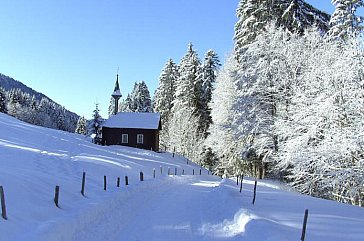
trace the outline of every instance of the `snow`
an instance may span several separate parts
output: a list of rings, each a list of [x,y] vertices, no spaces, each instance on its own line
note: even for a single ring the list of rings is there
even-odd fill
[[[159,129],[160,118],[160,114],[159,113],[135,112],[121,112],[117,114],[112,116],[107,120],[105,121],[103,125],[104,127],[115,128],[124,128],[145,129],[152,129],[156,130]]]
[[[198,174],[199,166],[188,164],[185,159],[177,155],[174,159],[170,153],[160,153],[120,146],[100,146],[92,144],[89,139],[83,136],[26,124],[4,114],[0,114],[0,183],[4,188],[7,207],[8,220],[0,219],[0,241],[7,241],[28,240],[26,241],[119,240],[159,241],[164,240],[214,240],[279,241],[300,239],[304,210],[309,209],[306,239],[311,241],[326,240],[334,241],[350,240],[357,241],[364,239],[364,209],[358,207],[310,197],[286,190],[285,186],[277,182],[266,180],[258,182],[256,204],[252,205],[254,179],[244,178],[243,193],[239,193],[235,180],[225,179],[209,175],[203,168],[202,175],[191,175],[193,168]],[[54,207],[53,198],[55,185],[60,185],[60,208]],[[80,194],[82,172],[86,171],[86,182],[85,197]],[[166,175],[169,167],[174,174],[174,168],[178,168],[178,175]],[[107,191],[103,190],[103,175],[107,175]],[[144,171],[145,182],[139,182],[139,171]],[[129,175],[129,186],[124,186],[124,175]],[[121,177],[121,188],[116,187],[116,177]],[[153,169],[156,169],[156,179],[153,178]],[[180,175],[183,168],[186,175]]]

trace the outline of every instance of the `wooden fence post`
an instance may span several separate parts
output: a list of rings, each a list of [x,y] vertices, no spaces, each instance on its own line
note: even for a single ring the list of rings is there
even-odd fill
[[[162,176],[162,166],[160,166],[160,172]]]
[[[143,172],[140,172],[140,181],[144,181]]]
[[[57,207],[59,207],[59,190],[60,190],[59,186],[56,186],[55,189],[55,193],[54,202]]]
[[[193,170],[193,176],[194,174],[194,168]]]
[[[129,185],[128,180],[128,176],[125,176],[125,185]]]
[[[305,239],[306,230],[308,215],[308,209],[305,210],[305,211],[303,224],[301,237],[301,241],[304,241]]]
[[[254,191],[254,195],[252,204],[254,205],[255,204],[256,196],[257,180],[255,180]]]
[[[104,174],[104,190],[106,191],[107,182],[106,177]]]
[[[202,169],[200,169],[200,175],[202,175]]]
[[[2,215],[3,219],[7,220],[6,208],[5,201],[5,196],[3,188],[3,186],[0,186],[0,191],[1,201],[1,205]]]
[[[85,189],[85,182],[86,174],[87,173],[83,172],[82,181],[81,193],[84,197],[85,195],[84,193]]]
[[[153,172],[153,177],[155,180],[156,176],[156,171],[154,167]]]
[[[173,175],[177,175],[177,168],[175,166],[175,174]]]
[[[243,182],[243,180],[244,176],[242,175],[241,174],[240,183],[240,194],[242,192]]]
[[[170,167],[168,167],[168,175],[170,175]]]
[[[184,175],[184,168],[182,171],[182,175]]]
[[[117,187],[120,187],[120,177],[118,177],[117,180]]]

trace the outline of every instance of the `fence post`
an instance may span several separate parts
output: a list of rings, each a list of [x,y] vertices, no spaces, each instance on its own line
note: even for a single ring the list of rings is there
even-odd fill
[[[241,174],[240,183],[240,194],[242,192],[243,182],[243,180],[244,176],[242,175]]]
[[[200,175],[202,175],[202,169],[200,169]]]
[[[59,190],[60,190],[59,186],[56,186],[55,189],[55,193],[54,202],[57,207],[59,207]]]
[[[252,204],[254,205],[255,204],[256,196],[257,180],[255,180],[254,191],[254,195]]]
[[[153,172],[153,177],[155,180],[156,176],[156,171],[154,167]]]
[[[85,195],[84,193],[85,189],[85,180],[86,174],[87,173],[83,172],[82,181],[81,193],[84,197]]]
[[[125,185],[129,185],[128,180],[128,176],[125,176]]]
[[[3,186],[0,186],[0,190],[1,202],[2,215],[3,219],[7,220],[6,209],[5,201],[5,197],[4,193]]]
[[[301,241],[304,241],[305,239],[306,230],[308,215],[308,209],[305,210],[305,211],[303,224],[301,237]]]
[[[177,168],[175,166],[175,175],[177,175]]]
[[[140,172],[140,181],[144,181],[143,172]]]
[[[106,177],[104,174],[104,190],[106,191],[107,182]]]
[[[120,177],[118,177],[117,180],[117,187],[120,187]]]
[[[162,166],[160,166],[160,172],[162,176]]]
[[[170,167],[168,167],[168,175],[170,175]]]
[[[193,170],[193,176],[194,174],[194,168]]]
[[[184,168],[182,171],[182,175],[184,175]]]

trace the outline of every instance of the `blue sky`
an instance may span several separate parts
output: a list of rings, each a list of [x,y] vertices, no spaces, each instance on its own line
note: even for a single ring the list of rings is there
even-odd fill
[[[235,12],[239,0],[183,0],[179,1],[167,0],[82,0],[78,1],[70,0],[55,1],[45,0],[5,0],[0,2],[0,73],[10,76],[43,93],[70,110],[90,118],[96,102],[99,102],[103,117],[107,117],[107,111],[116,76],[116,71],[119,66],[120,85],[123,96],[131,91],[135,81],[145,80],[152,94],[158,84],[158,77],[166,61],[171,58],[178,63],[186,51],[188,43],[192,42],[202,58],[207,50],[214,49],[223,60],[233,47],[233,31],[236,20]],[[333,8],[330,0],[310,0],[309,3],[322,10],[332,14]]]

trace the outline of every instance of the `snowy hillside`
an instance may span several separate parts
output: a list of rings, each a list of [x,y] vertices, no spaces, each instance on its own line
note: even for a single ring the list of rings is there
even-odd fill
[[[253,240],[257,241],[272,240],[300,240],[304,210],[309,209],[306,240],[364,240],[364,209],[330,201],[313,198],[282,190],[279,185],[269,181],[258,182],[256,204],[252,205],[253,183],[252,179],[245,179],[241,194],[234,180],[222,180],[218,177],[207,175],[206,169],[199,175],[200,168],[189,163],[182,157],[173,158],[170,153],[158,153],[117,146],[105,147],[94,145],[83,136],[30,125],[19,121],[4,114],[0,114],[0,185],[4,187],[8,220],[0,219],[0,241],[10,241],[25,240],[29,241],[88,240],[137,240],[141,241],[174,240]],[[53,202],[55,185],[60,185],[59,209]],[[82,172],[86,172],[85,198],[80,193]],[[103,190],[103,176],[107,175],[107,191]],[[145,182],[139,182],[139,171],[144,172]],[[129,177],[129,186],[124,185],[124,175]],[[117,177],[121,177],[121,186],[116,188]],[[177,176],[166,174],[169,167],[172,174],[177,170]],[[156,179],[153,178],[153,168],[156,168]],[[186,175],[181,175],[183,169]],[[198,175],[192,175],[193,170]]]

